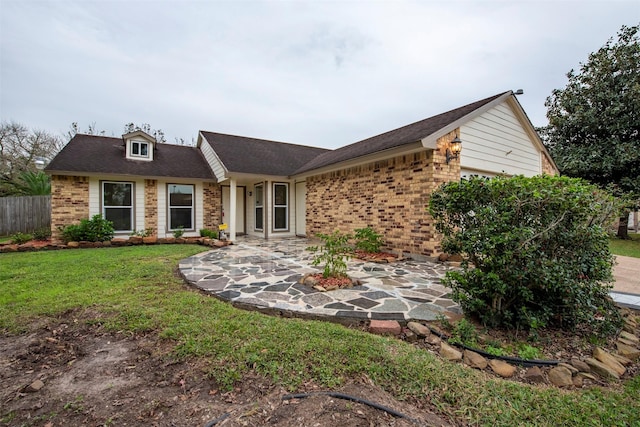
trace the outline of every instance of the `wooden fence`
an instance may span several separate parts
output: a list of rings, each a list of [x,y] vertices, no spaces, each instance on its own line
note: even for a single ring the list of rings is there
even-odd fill
[[[47,195],[43,196],[5,197],[0,198],[0,236],[5,236],[13,234],[17,232],[29,233],[42,228],[50,228],[51,224],[51,196]]]

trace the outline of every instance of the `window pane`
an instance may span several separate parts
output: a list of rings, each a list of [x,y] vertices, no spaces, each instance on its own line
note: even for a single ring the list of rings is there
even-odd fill
[[[285,207],[275,207],[274,210],[274,229],[287,229],[287,218],[286,214],[287,212],[287,208]]]
[[[111,208],[105,207],[105,219],[113,222],[113,226],[115,231],[128,231],[132,230],[132,208]]]
[[[274,187],[274,204],[277,205],[287,205],[287,185],[277,184]]]
[[[144,143],[141,143],[140,146],[140,155],[143,156],[148,156],[148,144]]]
[[[170,229],[176,229],[180,227],[187,229],[192,229],[192,208],[170,208]]]
[[[103,206],[132,206],[132,183],[103,183]]]
[[[255,227],[257,229],[263,229],[263,209],[262,207],[258,207],[257,209],[256,207]]]
[[[132,154],[135,155],[139,155],[139,144],[136,142],[132,142],[131,148],[132,150]]]
[[[192,206],[192,202],[193,186],[189,185],[169,185],[170,193],[170,206]]]
[[[263,206],[263,186],[261,185],[255,187],[255,205],[258,206]]]

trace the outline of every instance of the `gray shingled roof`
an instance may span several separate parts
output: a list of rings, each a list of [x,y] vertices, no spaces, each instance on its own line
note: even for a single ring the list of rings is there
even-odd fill
[[[245,137],[202,131],[202,135],[212,147],[225,167],[229,172],[259,174],[278,176],[288,176],[308,162],[322,154],[331,151],[327,149]]]
[[[196,147],[182,146],[167,144],[156,144],[153,161],[143,161],[126,159],[124,142],[121,138],[76,134],[44,170],[50,173],[62,172],[71,173],[115,174],[150,177],[193,178],[197,179],[216,180],[214,175],[200,150]]]
[[[440,130],[459,119],[504,95],[504,93],[493,96],[408,125],[343,147],[323,154],[316,157],[295,171],[294,174],[302,173],[334,164],[408,144],[417,142],[430,135]]]

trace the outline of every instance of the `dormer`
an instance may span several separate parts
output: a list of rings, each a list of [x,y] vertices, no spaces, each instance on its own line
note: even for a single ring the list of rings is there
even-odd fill
[[[139,130],[122,135],[125,145],[126,158],[131,160],[148,161],[153,161],[154,150],[156,143],[155,138],[143,131]]]

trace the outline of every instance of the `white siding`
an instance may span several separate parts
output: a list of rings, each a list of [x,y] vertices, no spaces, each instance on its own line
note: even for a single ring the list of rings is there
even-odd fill
[[[200,148],[204,156],[211,168],[214,174],[219,181],[224,180],[225,176],[224,168],[214,151],[206,139],[203,138]]]
[[[135,208],[134,219],[135,223],[134,226],[134,230],[141,231],[145,229],[145,212],[144,179],[140,180],[135,180],[133,185],[135,193],[134,198],[134,210]]]
[[[158,180],[157,184],[158,186],[158,204],[157,208],[158,216],[158,237],[171,237],[173,234],[167,231],[167,181],[162,180]]]
[[[527,176],[533,176],[541,173],[541,154],[510,107],[506,103],[502,103],[481,115],[461,126],[460,137],[463,142],[460,156],[461,168],[496,173],[505,173],[509,175],[521,174]]]
[[[100,196],[101,192],[100,185],[100,179],[91,177],[89,180],[89,216],[90,218],[98,214],[102,214],[101,209]]]

